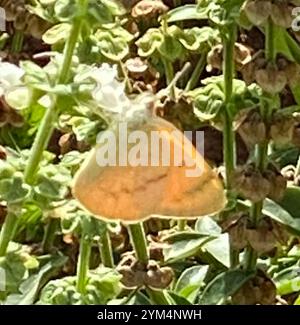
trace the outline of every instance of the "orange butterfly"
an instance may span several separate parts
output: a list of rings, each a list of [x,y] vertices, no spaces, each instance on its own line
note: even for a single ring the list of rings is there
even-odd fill
[[[194,218],[219,212],[224,208],[226,201],[224,190],[222,183],[216,174],[188,139],[172,124],[157,116],[148,116],[142,120],[129,122],[129,131],[136,130],[141,131],[149,137],[154,131],[159,132],[162,141],[167,140],[170,145],[170,165],[165,165],[162,159],[164,152],[163,146],[159,147],[160,156],[158,165],[133,165],[128,163],[129,152],[137,148],[131,142],[125,150],[128,154],[126,166],[117,158],[111,166],[99,166],[98,152],[104,149],[103,143],[97,145],[75,176],[73,187],[73,194],[83,207],[99,218],[109,220],[120,220],[124,222],[136,222],[144,220],[150,217],[185,218]],[[194,166],[185,164],[185,160],[179,166],[175,158],[176,154],[184,151],[186,146],[191,148],[187,158],[192,161]],[[116,138],[117,157],[121,150],[120,143],[120,136],[118,132],[120,124],[116,124],[112,131]],[[188,176],[192,169],[200,168],[202,173],[194,177]],[[148,163],[154,155],[155,148],[148,146]],[[137,160],[141,158],[141,152],[135,155]],[[181,141],[177,134],[182,134]],[[142,152],[142,146],[138,146]],[[107,154],[111,154],[109,148]]]

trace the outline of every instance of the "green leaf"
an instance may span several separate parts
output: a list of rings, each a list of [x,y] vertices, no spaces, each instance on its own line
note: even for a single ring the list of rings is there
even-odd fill
[[[228,268],[230,267],[230,247],[229,238],[228,234],[222,234],[217,238],[210,241],[204,244],[201,249],[206,251],[211,255],[219,262],[221,263]]]
[[[282,207],[278,204],[269,199],[264,200],[263,210],[263,214],[280,223],[288,227],[294,231],[298,233],[300,233],[300,219],[294,219],[289,212]],[[251,202],[249,201],[244,201],[238,200],[239,204],[245,207],[250,208],[251,206]]]
[[[299,276],[292,279],[285,279],[276,284],[277,289],[277,293],[280,295],[288,295],[295,292],[299,292],[300,290],[300,276]]]
[[[172,263],[176,261],[190,257],[197,253],[200,249],[207,241],[212,240],[212,238],[205,236],[204,236],[197,239],[185,240],[180,241],[176,242],[169,247],[164,249],[163,251],[165,260],[165,262],[170,263]]]
[[[169,297],[173,300],[175,306],[176,305],[192,305],[192,303],[183,297],[171,291],[166,292],[168,293]]]
[[[43,282],[52,274],[56,272],[58,268],[62,267],[67,261],[67,257],[62,256],[53,257],[52,260],[45,265],[40,269],[38,273],[31,276],[22,283],[19,288],[20,294],[13,294],[9,295],[5,301],[5,305],[32,305],[36,298],[39,290]]]
[[[300,219],[300,188],[297,186],[289,186],[286,190],[283,198],[279,203],[279,205],[289,213],[293,218]]]
[[[282,54],[289,60],[293,62],[296,62],[300,64],[300,47],[298,43],[294,40],[286,29],[282,27],[274,25],[275,30],[274,32],[276,36],[274,39],[276,52]]]
[[[164,241],[166,241],[170,243],[174,243],[179,241],[196,239],[201,238],[203,238],[203,235],[193,231],[178,231],[178,232],[168,235],[165,238],[164,236]]]
[[[207,273],[208,269],[208,266],[199,265],[188,268],[184,271],[179,278],[176,284],[175,288],[175,292],[179,295],[185,298],[192,303],[194,303],[197,296],[201,287],[203,286],[203,282]]]
[[[208,16],[205,12],[201,12],[197,10],[197,5],[189,4],[191,5],[187,5],[181,6],[169,11],[167,14],[167,21],[170,23],[180,21],[195,19],[195,20],[206,19],[208,18]]]
[[[219,305],[225,303],[227,298],[232,295],[240,289],[248,280],[252,278],[254,274],[250,273],[250,274],[245,271],[241,270],[230,270],[220,274],[211,281],[206,287],[200,299],[199,303],[205,305]]]
[[[17,172],[14,177],[10,179],[4,179],[0,181],[0,195],[1,199],[11,204],[16,204],[20,203],[26,199],[30,192],[30,186],[27,185],[23,183],[23,179],[21,175],[17,175]]]
[[[300,233],[300,219],[295,219],[284,209],[278,204],[268,199],[266,199],[263,206],[263,214],[284,225],[285,225],[299,233]]]
[[[202,235],[215,236],[219,236],[222,232],[222,228],[211,218],[207,216],[205,216],[198,219],[195,226],[195,230]]]
[[[42,38],[45,43],[48,44],[52,45],[62,41],[64,41],[69,38],[69,36],[71,28],[71,24],[67,23],[60,23],[62,24],[58,24],[52,27],[45,32]]]

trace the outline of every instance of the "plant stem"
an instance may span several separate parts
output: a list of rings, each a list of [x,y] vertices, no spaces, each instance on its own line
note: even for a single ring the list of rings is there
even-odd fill
[[[57,117],[58,112],[56,106],[57,101],[57,97],[54,97],[52,101],[52,106],[47,109],[40,126],[35,139],[32,147],[30,156],[25,172],[25,181],[29,184],[33,184],[36,172],[44,151],[47,146],[52,133],[54,129],[54,127]],[[74,22],[71,30],[70,37],[69,37],[64,50],[64,57],[62,66],[58,77],[57,84],[65,83],[68,81],[71,64],[73,55],[80,33],[83,21],[79,16]],[[87,5],[88,1],[86,0],[79,0],[79,3],[82,7],[82,11],[84,11]]]
[[[146,265],[148,264],[149,259],[149,255],[147,247],[147,243],[144,229],[142,223],[128,225],[128,231],[130,236],[131,242],[135,251],[136,257],[138,261]],[[148,287],[146,289],[149,296],[151,300],[154,304],[164,305],[168,305],[170,304],[162,290],[155,290]]]
[[[14,53],[19,53],[21,51],[23,47],[23,43],[24,37],[23,31],[19,30],[15,30],[12,40],[11,48],[11,52]]]
[[[0,257],[1,257],[5,256],[10,240],[12,239],[15,233],[17,225],[17,216],[16,214],[12,212],[8,212],[5,219],[4,223],[1,229],[0,238]]]
[[[183,220],[178,220],[177,224],[179,232],[180,231],[184,231],[186,227],[187,223],[187,220],[185,219]]]
[[[87,272],[88,274],[91,249],[91,244],[90,240],[86,234],[84,233],[83,232],[81,237],[80,244],[80,249],[78,262],[77,267],[77,282],[76,286],[77,290],[80,294],[84,294],[86,290]]]
[[[225,102],[224,121],[223,140],[224,160],[226,171],[226,184],[228,189],[231,189],[231,175],[235,168],[236,160],[236,151],[235,136],[234,132],[232,115],[230,102],[231,102],[233,86],[234,72],[234,49],[236,38],[237,33],[237,29],[236,25],[231,25],[228,37],[224,42],[224,54],[223,71],[224,75],[225,97]]]
[[[54,99],[52,105],[46,111],[39,128],[32,147],[29,157],[28,163],[25,170],[24,175],[24,179],[27,184],[33,184],[38,167],[44,151],[46,148],[50,138],[54,129],[55,122],[57,118],[57,112],[55,108],[55,104]]]
[[[207,53],[205,52],[206,53],[202,53],[198,62],[187,84],[185,88],[185,91],[189,91],[193,89],[194,89],[198,82],[201,75],[206,64],[206,57]]]
[[[266,24],[265,37],[265,56],[268,61],[272,63],[274,63],[274,62],[276,58],[275,44],[274,25],[271,19],[269,19],[267,25]]]
[[[59,219],[54,218],[50,218],[47,223],[45,227],[45,229],[44,236],[42,242],[42,247],[44,252],[50,252],[53,246],[53,243],[55,239],[56,235],[56,231],[58,227],[59,221]]]
[[[135,251],[137,260],[145,264],[147,264],[149,259],[149,255],[147,247],[147,243],[144,229],[142,223],[138,223],[136,224],[132,224],[128,225],[128,231],[130,236],[131,242]]]
[[[229,27],[229,31],[226,38],[223,42],[224,51],[223,70],[224,79],[225,95],[225,108],[223,118],[223,152],[226,176],[225,179],[226,186],[229,191],[232,189],[231,176],[235,168],[236,164],[236,144],[234,130],[233,125],[232,108],[231,103],[233,88],[233,81],[235,72],[234,61],[234,48],[237,35],[237,27],[234,23]],[[230,257],[231,267],[233,268],[237,266],[239,262],[239,252],[232,248],[230,250]]]
[[[107,230],[101,235],[100,239],[99,246],[102,264],[107,267],[112,268],[114,267],[113,253],[112,251],[111,242],[108,230]]]
[[[171,83],[174,78],[174,70],[172,64],[168,59],[162,58],[163,64],[164,64],[166,79],[166,84],[169,85]]]

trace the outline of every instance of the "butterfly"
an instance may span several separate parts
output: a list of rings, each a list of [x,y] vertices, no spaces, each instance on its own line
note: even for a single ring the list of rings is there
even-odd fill
[[[187,137],[172,124],[157,116],[153,115],[142,119],[134,119],[128,124],[129,140],[130,132],[135,132],[135,135],[144,134],[149,138],[157,131],[163,143],[169,143],[170,157],[167,165],[163,160],[166,149],[162,144],[158,147],[143,143],[138,144],[133,141],[126,144],[120,133],[120,122],[109,130],[110,137],[116,136],[111,143],[116,145],[116,160],[113,154],[113,146],[106,148],[107,155],[113,157],[108,165],[99,165],[99,152],[103,152],[107,143],[98,143],[84,163],[75,175],[72,191],[74,196],[84,208],[97,217],[106,220],[118,220],[129,223],[142,221],[150,217],[173,218],[194,218],[219,212],[224,208],[226,201],[223,185],[217,174],[205,161],[203,157],[195,148]],[[122,162],[119,153],[125,148],[126,157]],[[178,153],[183,153],[185,159],[178,163]],[[157,152],[159,156],[154,165],[149,162],[153,157],[157,157]],[[142,155],[149,164],[139,164]],[[199,174],[191,176],[191,172],[199,169]]]

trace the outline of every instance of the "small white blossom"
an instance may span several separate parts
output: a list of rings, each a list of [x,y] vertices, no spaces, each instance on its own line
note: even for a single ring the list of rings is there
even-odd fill
[[[121,114],[127,110],[130,105],[130,101],[125,93],[125,84],[117,80],[117,66],[109,66],[108,64],[104,64],[99,68],[94,68],[91,73],[90,76],[96,81],[97,85],[92,94],[93,97],[97,102],[100,106],[107,110],[112,112]]]
[[[0,96],[2,96],[11,90],[15,87],[21,85],[21,79],[24,75],[24,71],[20,68],[13,64],[6,62],[1,62],[0,60]]]

